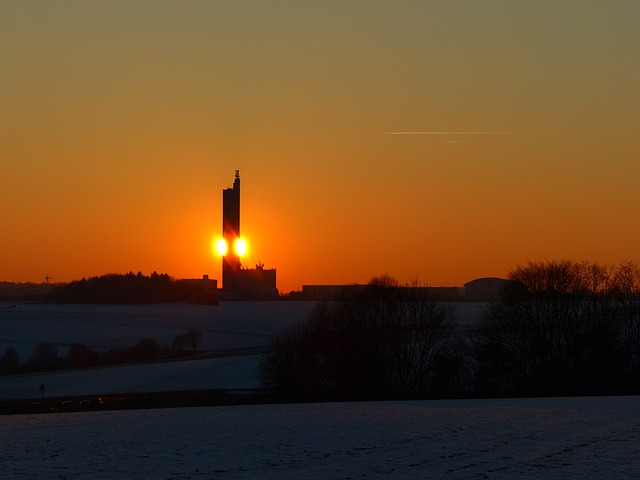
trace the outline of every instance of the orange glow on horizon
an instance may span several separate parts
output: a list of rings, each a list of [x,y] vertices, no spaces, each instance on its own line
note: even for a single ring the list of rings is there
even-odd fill
[[[267,2],[204,2],[187,9],[179,2],[161,1],[163,5],[101,2],[98,16],[94,8],[42,2],[36,16],[30,2],[12,2],[0,19],[0,55],[3,59],[3,107],[0,111],[3,186],[0,190],[0,281],[42,282],[48,274],[58,283],[112,273],[166,273],[177,278],[221,278],[223,256],[236,253],[247,267],[260,262],[277,270],[277,287],[283,294],[310,284],[359,284],[386,273],[404,282],[414,279],[435,286],[459,286],[481,276],[505,277],[514,266],[537,260],[585,260],[610,264],[639,259],[640,222],[634,221],[640,201],[640,137],[634,130],[640,121],[637,105],[640,62],[628,61],[637,57],[639,2],[620,2],[614,9],[606,2],[522,2],[517,9],[475,2],[370,2],[365,21],[357,2],[305,2],[285,15]],[[231,185],[235,168],[242,172],[242,232],[250,243],[241,250],[221,243],[222,191]],[[578,26],[572,21],[576,7],[584,11]]]

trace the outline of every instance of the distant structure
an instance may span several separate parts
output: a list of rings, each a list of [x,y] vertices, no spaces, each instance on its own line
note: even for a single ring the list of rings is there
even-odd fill
[[[499,300],[502,289],[510,282],[502,278],[490,277],[486,277],[473,280],[469,282],[465,283],[463,287],[407,287],[410,288],[416,288],[427,291],[435,300],[449,302],[489,302]],[[314,301],[323,300],[335,300],[347,294],[352,294],[367,288],[367,284],[353,284],[349,285],[302,285],[302,292],[292,292],[291,298]]]
[[[276,269],[265,269],[263,263],[258,263],[255,268],[241,268],[237,279],[236,288],[236,296],[243,299],[265,300],[278,298],[278,291],[276,287]]]
[[[234,183],[232,188],[223,189],[223,217],[222,234],[227,246],[227,251],[222,260],[222,272],[223,292],[228,293],[235,293],[240,269],[240,259],[234,246],[240,237],[240,183],[239,170],[236,170]]]
[[[222,258],[222,288],[223,298],[230,299],[269,299],[278,297],[278,291],[276,287],[276,269],[265,269],[261,261],[252,269],[243,268],[240,259],[241,252],[237,249],[240,238],[240,179],[239,170],[235,170],[234,187],[223,189],[223,213],[222,236],[227,246],[226,251]]]
[[[214,305],[218,304],[217,279],[210,279],[208,275],[204,274],[202,278],[190,279],[182,279],[181,283],[187,287],[190,288],[192,297],[189,299],[193,302],[200,304]]]
[[[501,291],[507,284],[509,280],[493,277],[485,277],[473,280],[464,284],[465,292],[465,297],[467,301],[490,301],[499,300]]]
[[[336,300],[342,296],[352,294],[366,290],[369,285],[365,284],[352,284],[348,285],[303,285],[301,294],[294,296],[301,300],[324,301]],[[407,288],[421,290],[428,293],[438,300],[443,301],[465,301],[465,289],[462,287],[402,287]]]

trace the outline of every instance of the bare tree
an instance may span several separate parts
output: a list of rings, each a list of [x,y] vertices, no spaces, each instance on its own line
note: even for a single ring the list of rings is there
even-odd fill
[[[196,328],[193,328],[186,333],[187,343],[191,348],[193,352],[195,352],[202,339],[202,331]]]
[[[287,330],[274,338],[273,353],[267,356],[262,366],[262,378],[264,386],[280,388],[326,389],[352,396],[368,396],[394,393],[403,394],[429,391],[436,377],[436,359],[453,355],[452,343],[456,327],[454,310],[447,304],[440,303],[430,296],[428,290],[415,284],[401,285],[392,277],[384,276],[373,279],[367,288],[360,290],[353,289],[335,302],[318,304],[305,323]]]
[[[171,345],[171,349],[174,353],[178,354],[182,354],[186,346],[190,347],[194,353],[202,340],[202,331],[196,328],[194,328],[185,333],[177,335],[173,340]]]
[[[619,305],[620,314],[624,323],[624,337],[628,349],[629,361],[634,369],[640,370],[640,267],[633,262],[628,261],[618,266],[615,272],[614,281],[614,289],[615,297]]]
[[[492,381],[504,384],[493,386],[499,388],[532,388],[538,390],[570,390],[606,388],[619,379],[623,364],[623,346],[621,342],[621,330],[624,322],[620,316],[614,296],[615,269],[595,264],[562,261],[531,263],[523,267],[516,267],[510,274],[500,302],[491,305],[475,335],[482,340],[476,352],[479,364],[477,380],[489,387]],[[489,371],[499,359],[505,364],[506,377]]]

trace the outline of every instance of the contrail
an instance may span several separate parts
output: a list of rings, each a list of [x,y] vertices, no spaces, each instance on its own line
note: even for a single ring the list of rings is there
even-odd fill
[[[384,135],[546,135],[559,134],[563,132],[543,131],[396,131],[394,132],[383,132]]]

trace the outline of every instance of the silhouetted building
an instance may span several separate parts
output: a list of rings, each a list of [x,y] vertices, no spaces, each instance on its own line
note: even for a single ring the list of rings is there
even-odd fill
[[[265,269],[261,262],[253,269],[242,268],[240,258],[236,249],[237,243],[240,239],[240,182],[239,171],[236,170],[234,183],[232,188],[223,189],[223,237],[228,247],[222,259],[222,288],[225,298],[258,299],[276,298],[278,294],[276,286],[276,269]]]
[[[465,299],[468,301],[493,301],[499,299],[501,291],[508,282],[508,280],[494,277],[485,277],[483,278],[479,278],[466,283],[464,286],[465,290]]]
[[[263,265],[259,263],[256,268],[250,269],[241,268],[239,272],[236,281],[236,293],[243,298],[256,299],[270,299],[278,297],[278,292],[276,286],[276,269],[264,269]]]
[[[369,286],[365,284],[350,284],[346,285],[302,285],[302,290],[300,298],[304,300],[319,301],[332,301],[349,294],[354,294],[365,290]]]
[[[238,275],[240,268],[240,260],[235,250],[234,246],[236,242],[240,237],[240,184],[239,171],[236,169],[234,183],[232,188],[223,189],[223,223],[222,227],[223,233],[223,237],[227,245],[227,251],[222,260],[222,280],[224,292],[236,292],[236,286]]]
[[[183,279],[181,282],[191,290],[191,301],[202,304],[214,305],[218,303],[217,286],[217,279],[210,279],[208,275],[204,274],[202,278],[198,279]]]
[[[464,287],[426,287],[429,294],[434,298],[439,301],[463,301],[465,298],[465,291]]]
[[[350,295],[365,290],[369,285],[367,284],[352,284],[348,285],[303,285],[301,294],[296,296],[302,300],[310,300],[314,301],[321,300],[336,300],[346,295]],[[463,301],[465,296],[465,291],[463,287],[401,287],[404,288],[421,290],[436,300],[441,301]]]
[[[486,277],[473,280],[467,283],[462,287],[402,287],[405,288],[413,288],[424,290],[434,299],[438,301],[451,302],[487,302],[499,300],[502,289],[509,283],[509,280],[493,277]],[[302,285],[302,292],[292,292],[294,298],[302,300],[310,300],[314,301],[323,300],[335,300],[345,295],[352,294],[366,288],[367,284],[353,284],[349,285]]]

